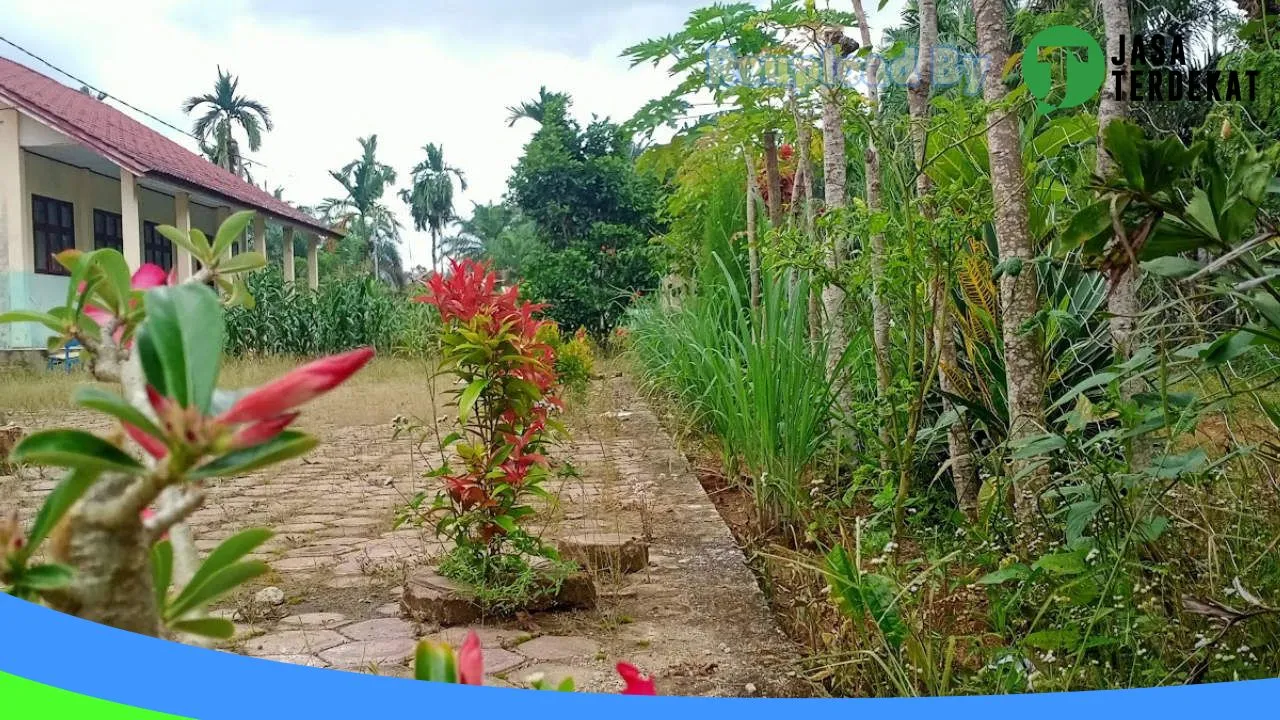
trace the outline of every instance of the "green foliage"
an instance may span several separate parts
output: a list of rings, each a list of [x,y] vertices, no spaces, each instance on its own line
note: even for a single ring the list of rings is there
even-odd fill
[[[650,292],[657,287],[657,257],[648,245],[651,234],[659,230],[657,216],[661,187],[652,177],[636,172],[628,136],[609,120],[595,119],[584,129],[567,114],[568,99],[553,95],[539,114],[540,127],[528,144],[509,181],[510,202],[532,224],[542,251],[524,257],[518,269],[524,281],[522,292],[528,299],[551,304],[547,314],[564,327],[585,327],[597,339],[607,336],[637,293]]]
[[[807,304],[811,281],[804,274],[780,272],[765,274],[760,311],[752,312],[746,292],[723,263],[717,285],[702,284],[701,293],[676,310],[649,303],[635,308],[629,317],[633,351],[649,382],[675,396],[699,424],[715,433],[724,444],[725,459],[734,465],[739,458],[756,483],[752,491],[760,505],[780,520],[801,521],[811,506],[810,474],[833,432],[840,385],[829,378],[825,365],[826,344],[808,342]]]
[[[232,308],[226,313],[228,354],[233,356],[254,355],[310,356],[336,353],[356,347],[372,345],[382,352],[418,355],[433,343],[438,324],[436,313],[428,306],[406,302],[404,295],[367,277],[354,276],[325,278],[316,292],[299,285],[287,286],[278,270],[272,266],[250,276],[247,287],[257,300],[253,308]]]

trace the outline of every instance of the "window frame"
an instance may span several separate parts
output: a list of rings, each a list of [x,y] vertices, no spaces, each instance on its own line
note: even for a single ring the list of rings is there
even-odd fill
[[[172,270],[176,261],[176,255],[172,242],[158,232],[157,227],[161,224],[150,221],[144,221],[142,231],[142,259],[144,263],[151,263],[159,266],[167,272]]]
[[[95,208],[93,214],[94,249],[111,248],[123,253],[123,218],[122,214]],[[99,231],[99,219],[103,219],[104,226],[113,223],[116,231],[116,235],[110,235],[105,230]]]
[[[32,234],[30,240],[33,253],[33,267],[35,273],[48,275],[69,276],[71,272],[52,257],[60,252],[76,248],[75,219],[75,203],[32,193],[31,198],[31,222]],[[45,252],[41,252],[37,239],[40,233],[45,233]],[[45,222],[36,221],[39,215],[38,209],[41,203],[45,204],[44,210]],[[55,223],[48,222],[51,215],[56,215],[59,221]],[[69,222],[64,225],[60,221],[63,216],[67,217]],[[54,242],[54,237],[58,237],[58,242]]]

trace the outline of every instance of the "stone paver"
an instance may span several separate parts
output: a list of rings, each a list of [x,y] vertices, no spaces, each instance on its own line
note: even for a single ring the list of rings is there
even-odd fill
[[[341,628],[340,633],[354,640],[367,640],[390,639],[413,637],[415,629],[412,623],[396,618],[379,618],[348,625]]]
[[[272,633],[251,639],[244,644],[250,654],[261,656],[316,653],[346,642],[347,638],[340,634],[329,630],[318,629],[316,630],[286,630]]]
[[[546,660],[555,661],[568,660],[576,658],[591,658],[601,651],[600,644],[587,638],[580,637],[542,636],[523,643],[516,647],[517,651],[535,660]]]
[[[416,647],[416,641],[411,637],[398,637],[358,641],[341,644],[319,653],[320,658],[336,667],[358,667],[371,664],[396,664],[405,662],[412,656]]]
[[[648,557],[630,556],[624,565],[635,573],[597,572],[598,609],[536,614],[519,622],[482,618],[468,627],[419,626],[400,615],[405,579],[429,565],[444,549],[427,528],[393,528],[394,514],[415,493],[434,489],[422,476],[423,462],[408,442],[393,440],[388,425],[328,426],[320,434],[322,443],[305,461],[295,460],[260,474],[206,481],[206,504],[189,522],[202,552],[247,527],[271,527],[277,535],[256,554],[267,561],[273,572],[217,610],[240,624],[229,649],[277,661],[409,677],[415,645],[422,636],[459,646],[472,628],[479,634],[492,683],[526,686],[529,675],[539,673],[553,683],[572,675],[579,690],[614,692],[621,686],[612,665],[623,659],[654,675],[663,694],[742,695],[749,683],[764,695],[797,693],[789,661],[800,654],[780,633],[741,552],[680,452],[625,377],[594,383],[589,404],[569,414],[573,441],[556,454],[573,460],[578,476],[547,483],[559,502],[543,508],[535,528],[549,542],[585,536],[644,543]],[[111,429],[100,416],[78,413],[15,418],[27,428],[68,424],[100,432]],[[21,478],[16,485],[21,511],[29,518],[56,481],[38,476]],[[284,590],[285,604],[264,611],[247,600],[268,584]]]

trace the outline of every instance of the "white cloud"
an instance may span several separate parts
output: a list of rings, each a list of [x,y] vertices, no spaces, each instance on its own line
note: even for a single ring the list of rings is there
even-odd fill
[[[508,129],[506,107],[535,95],[540,85],[573,94],[575,112],[584,120],[593,113],[624,120],[645,102],[670,90],[665,73],[647,66],[631,69],[617,54],[630,43],[676,30],[689,10],[707,3],[701,0],[652,0],[610,3],[611,10],[574,15],[575,2],[523,3],[444,0],[426,4],[409,3],[367,21],[349,1],[328,9],[307,2],[284,6],[239,0],[200,4],[161,0],[104,3],[99,0],[0,0],[5,36],[97,86],[184,129],[191,121],[179,111],[182,100],[211,88],[219,64],[239,75],[243,92],[269,105],[276,127],[253,158],[264,165],[254,170],[259,181],[285,186],[287,200],[311,204],[340,190],[327,173],[357,156],[356,137],[377,133],[380,159],[396,168],[403,188],[425,142],[443,143],[447,160],[465,171],[470,188],[460,198],[459,211],[501,197],[509,173],[535,126],[527,122]],[[420,263],[427,254],[426,233],[407,232],[406,265]],[[409,210],[396,198],[385,198],[411,230]],[[46,68],[6,46],[0,53],[50,73]],[[139,119],[191,147],[195,143],[145,118]],[[511,10],[514,6],[545,11],[536,16]]]

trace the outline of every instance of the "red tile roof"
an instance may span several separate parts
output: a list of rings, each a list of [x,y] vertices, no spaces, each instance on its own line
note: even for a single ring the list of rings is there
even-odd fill
[[[338,234],[335,230],[237,176],[197,155],[113,107],[16,62],[0,57],[0,98],[137,175],[152,177],[219,197],[230,204],[258,210],[273,218],[329,235]]]

